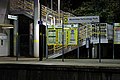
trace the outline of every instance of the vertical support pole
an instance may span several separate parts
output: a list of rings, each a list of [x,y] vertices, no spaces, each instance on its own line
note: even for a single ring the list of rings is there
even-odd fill
[[[88,51],[88,60],[90,58],[89,54],[90,55],[89,51],[89,47],[87,51]]]
[[[15,25],[14,30],[14,56],[16,56],[16,60],[18,61],[18,51],[19,53],[18,48],[18,20],[14,20],[14,27]]]
[[[55,17],[53,17],[54,22],[53,25],[55,25]]]
[[[59,25],[60,23],[60,0],[58,0],[58,9],[59,21]]]
[[[40,10],[39,12],[40,8],[40,5],[39,0],[34,0],[34,57],[39,57],[39,24],[38,23],[40,15]]]
[[[29,52],[30,56],[33,56],[33,23],[30,23],[30,27],[29,31],[30,29],[29,36]]]
[[[79,35],[80,31],[79,28],[80,28],[78,23],[78,44],[77,55],[78,60],[79,58],[79,50],[80,44],[79,37],[80,37]]]
[[[93,43],[92,52],[92,59],[95,58],[95,48]]]
[[[89,38],[86,38],[86,42],[87,54],[88,60],[89,58],[89,51],[90,43]]]
[[[100,46],[101,42],[101,28],[100,23],[98,23],[99,27],[99,63],[101,63],[101,44]]]
[[[51,0],[51,10],[53,10],[53,0]]]
[[[51,25],[53,25],[53,17],[51,17]]]
[[[43,44],[42,42],[43,48],[43,57],[45,52],[45,50],[44,52],[45,48],[45,42],[44,44],[45,38],[45,34],[43,34],[42,38],[43,36]]]
[[[114,22],[113,25],[113,59],[115,59],[114,48]]]
[[[89,60],[89,39],[88,36],[89,38],[88,33],[88,27],[86,25],[86,43],[87,53],[87,57]]]
[[[64,62],[64,25],[62,21],[62,62]],[[62,17],[62,19],[63,19],[63,18]]]
[[[40,18],[39,25],[39,61],[42,61],[43,59],[43,55],[45,51],[43,50],[44,48],[43,44],[46,43],[43,41],[43,37],[45,37],[42,35],[46,33],[44,33],[46,29],[44,25],[43,26],[42,17],[42,0],[39,1],[40,7],[40,12],[39,10],[40,15],[39,20]]]
[[[46,59],[48,59],[48,52],[47,39],[47,32],[48,24],[47,26],[48,18],[48,12],[46,15]]]

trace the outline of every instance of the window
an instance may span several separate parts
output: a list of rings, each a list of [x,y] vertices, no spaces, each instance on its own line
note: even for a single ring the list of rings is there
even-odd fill
[[[1,46],[3,46],[3,40],[1,40]]]

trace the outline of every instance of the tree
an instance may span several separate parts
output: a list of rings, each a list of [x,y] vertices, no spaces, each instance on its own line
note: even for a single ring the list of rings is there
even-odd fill
[[[114,1],[110,0],[112,1],[105,0],[101,0],[98,2],[95,1],[91,2],[84,2],[80,5],[82,6],[80,6],[76,9],[72,11],[72,13],[78,16],[97,16],[95,15],[100,16],[101,22],[105,22],[112,23],[110,22],[120,21],[120,18],[118,17],[120,14],[120,6],[118,1]]]
[[[115,22],[119,22],[120,20],[120,16],[119,18],[120,12],[120,1],[118,0],[61,0],[61,10],[66,11],[64,12],[69,12],[77,16],[100,16],[101,23],[102,22],[109,22],[107,23]],[[59,0],[53,0],[53,9],[56,10],[57,10],[58,6],[58,2],[57,1]],[[50,2],[51,0],[48,1],[48,2],[50,6]]]

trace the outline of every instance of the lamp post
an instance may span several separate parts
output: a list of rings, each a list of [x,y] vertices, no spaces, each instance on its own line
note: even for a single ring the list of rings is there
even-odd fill
[[[59,17],[58,15],[59,19],[59,25],[60,23],[60,0],[58,0],[58,13]]]
[[[51,10],[53,10],[53,0],[51,0]]]
[[[114,22],[113,25],[113,59],[115,59],[114,48]]]
[[[62,26],[62,62],[64,62],[64,25],[62,21],[62,25],[61,22],[61,21],[60,8],[60,0],[58,0],[58,12],[59,24],[60,25]],[[63,18],[61,19],[63,20]]]
[[[99,63],[101,63],[101,28],[100,23],[98,23],[99,27]]]

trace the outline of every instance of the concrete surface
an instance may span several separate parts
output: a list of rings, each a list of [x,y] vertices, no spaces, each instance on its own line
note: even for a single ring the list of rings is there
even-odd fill
[[[120,68],[120,59],[104,59],[100,60],[103,62],[99,63],[99,59],[64,59],[64,62],[62,62],[62,59],[43,59],[43,61],[39,61],[39,59],[37,58],[19,58],[17,62],[16,59],[16,57],[0,57],[0,64],[31,64],[35,65],[33,64],[38,65],[55,65],[70,66],[78,66],[93,67],[108,67],[115,68],[113,67]]]

